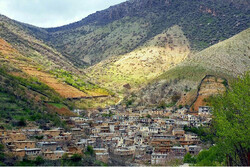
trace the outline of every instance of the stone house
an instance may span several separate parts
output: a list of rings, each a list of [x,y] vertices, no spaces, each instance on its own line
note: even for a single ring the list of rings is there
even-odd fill
[[[156,152],[152,153],[151,158],[151,165],[166,165],[166,162],[168,154],[166,153],[154,153]]]
[[[15,145],[16,149],[26,149],[35,148],[36,144],[35,141],[14,141],[13,144]]]
[[[10,138],[14,141],[25,141],[26,139],[26,135],[23,133],[9,133]]]

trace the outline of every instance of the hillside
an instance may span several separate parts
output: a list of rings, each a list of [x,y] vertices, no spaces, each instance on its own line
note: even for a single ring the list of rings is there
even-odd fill
[[[234,54],[246,54],[245,42],[242,46],[233,42],[232,47],[239,47],[241,52],[226,47],[225,41],[216,45],[215,44],[236,34],[249,27],[249,0],[193,0],[189,1],[181,0],[130,0],[95,13],[77,22],[57,28],[40,28],[12,20],[0,14],[0,38],[13,49],[14,53],[4,53],[4,48],[1,56],[8,73],[14,76],[20,76],[15,71],[36,79],[55,91],[61,98],[73,100],[76,106],[82,108],[103,107],[109,104],[114,104],[119,101],[109,89],[123,96],[142,88],[153,80],[153,85],[159,81],[162,87],[158,90],[153,86],[152,90],[157,92],[149,98],[151,90],[146,88],[145,95],[141,94],[137,104],[153,104],[161,102],[167,94],[165,87],[171,86],[169,95],[179,97],[183,90],[195,93],[197,83],[203,78],[204,74],[215,73],[228,78],[234,77],[244,72],[248,63],[248,59],[237,59],[233,57],[224,59],[229,49]],[[183,85],[185,76],[190,76],[190,79],[185,80],[185,87]],[[220,50],[214,58],[216,48]],[[207,48],[213,44],[215,48]],[[236,71],[232,70],[236,65]],[[180,79],[183,83],[179,83]]]
[[[89,77],[85,73],[78,69],[66,58],[60,53],[53,48],[47,45],[40,39],[38,39],[32,35],[24,24],[15,21],[8,18],[4,16],[0,16],[0,25],[1,51],[3,55],[3,61],[6,61],[10,63],[15,64],[16,68],[29,75],[38,79],[56,91],[61,97],[71,99],[75,99],[97,97],[102,96],[100,97],[108,96],[112,93],[94,84],[89,82]]]
[[[189,99],[184,102],[188,105],[191,105],[195,99],[197,92],[198,86],[203,78],[207,75],[212,75],[219,79],[217,80],[225,79],[229,81],[229,84],[235,78],[240,75],[244,74],[244,72],[249,70],[250,64],[250,46],[249,42],[250,38],[250,29],[247,29],[231,38],[210,47],[185,60],[181,63],[175,67],[167,71],[158,77],[151,83],[144,87],[139,92],[133,93],[133,96],[128,97],[126,101],[132,101],[134,105],[172,105],[179,101],[180,105],[184,98]],[[217,87],[213,88],[217,90]],[[218,83],[214,85],[218,85]]]
[[[184,35],[183,32],[179,26],[173,26],[152,38],[145,43],[141,46],[133,51],[127,54],[119,56],[115,56],[99,63],[89,68],[86,72],[92,77],[95,82],[107,88],[109,88],[116,92],[125,91],[127,88],[132,90],[144,85],[149,81],[171,68],[183,61],[189,55],[190,51],[189,41],[187,39]]]
[[[78,22],[60,27],[47,29],[35,28],[37,27],[22,24],[29,32],[38,38],[43,40],[49,45],[54,47],[74,64],[82,67],[95,64],[109,57],[121,55],[128,53],[141,46],[147,41],[166,30],[175,25],[179,25],[190,43],[191,50],[200,51],[221,41],[227,39],[249,27],[249,10],[250,2],[246,0],[192,0],[188,1],[184,0],[130,0],[102,11],[93,14],[85,18]]]
[[[84,108],[93,107],[87,103],[95,103],[96,99],[91,99],[99,96],[104,97],[110,96],[111,92],[89,82],[85,83],[77,73],[73,73],[60,69],[45,70],[47,66],[43,66],[43,64],[39,64],[31,57],[25,56],[22,54],[9,43],[0,38],[0,107],[0,113],[1,117],[0,121],[0,125],[9,128],[19,128],[26,125],[29,126],[39,126],[43,128],[49,128],[47,125],[64,127],[65,125],[57,115],[70,116],[74,116],[76,115],[69,110],[75,108]],[[102,101],[94,105],[104,105],[108,103],[114,104],[115,97],[110,97],[107,99],[101,99]],[[83,104],[79,104],[80,100]],[[86,98],[90,98],[88,99],[84,100]]]

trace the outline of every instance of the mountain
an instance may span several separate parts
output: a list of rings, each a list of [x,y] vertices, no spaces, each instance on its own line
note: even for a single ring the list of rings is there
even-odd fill
[[[0,90],[1,118],[1,122],[12,120],[14,125],[19,119],[24,118],[27,120],[37,121],[44,117],[47,121],[51,121],[51,118],[58,123],[60,119],[55,114],[70,116],[75,116],[69,109],[78,108],[83,108],[94,107],[90,104],[96,103],[95,105],[105,106],[108,103],[115,103],[114,101],[115,97],[107,97],[114,94],[113,93],[94,84],[89,81],[89,77],[82,71],[76,67],[66,58],[60,53],[53,48],[47,45],[41,40],[32,35],[24,24],[12,20],[4,16],[0,16]],[[100,102],[93,98],[97,98],[102,97]],[[81,100],[84,104],[79,104]]]
[[[123,97],[142,88],[143,92],[139,92],[138,96],[133,94],[133,100],[137,100],[136,104],[154,104],[163,101],[169,102],[169,97],[182,98],[183,90],[195,93],[196,87],[206,73],[228,79],[232,78],[248,69],[249,60],[239,55],[248,54],[245,42],[240,46],[240,41],[229,39],[233,43],[220,42],[244,30],[249,28],[249,13],[250,5],[248,0],[192,0],[188,1],[182,0],[130,0],[93,14],[77,22],[60,27],[52,28],[41,28],[19,22],[0,15],[0,37],[2,45],[1,54],[1,63],[3,70],[3,74],[13,78],[20,77],[14,82],[28,90],[37,90],[32,83],[38,83],[45,86],[47,93],[53,90],[53,96],[59,97],[66,106],[71,104],[80,108],[89,108],[102,107],[119,102],[119,98],[112,92],[117,93]],[[19,80],[28,79],[27,84],[22,84]],[[229,51],[238,57],[226,55]],[[156,84],[162,84],[160,90]],[[49,99],[41,101],[49,103]],[[242,35],[236,35],[237,40]],[[165,87],[169,87],[170,94]],[[190,79],[184,80],[189,75]],[[240,40],[247,42],[244,38]],[[217,47],[219,51],[214,52]],[[227,70],[223,70],[224,65]],[[237,69],[232,71],[232,67]]]
[[[191,51],[200,51],[221,41],[227,39],[249,27],[249,11],[250,5],[248,0],[192,0],[188,1],[184,0],[130,0],[102,11],[93,14],[75,23],[55,28],[43,29],[28,25],[24,25],[28,31],[39,39],[43,39],[46,43],[55,48],[77,66],[87,66],[95,64],[112,56],[116,56],[123,55],[130,52],[144,44],[145,42],[173,26],[178,24],[182,29],[184,34],[190,42]]]
[[[188,39],[185,36],[180,26],[175,25],[159,34],[147,41],[142,45],[133,51],[124,55],[112,57],[108,59],[90,67],[86,71],[95,83],[97,83],[116,92],[126,90],[126,84],[131,88],[128,89],[136,89],[141,86],[158,76],[164,72],[178,64],[184,60],[190,53],[190,47]]]
[[[195,100],[199,94],[198,89],[202,84],[203,78],[207,76],[212,76],[211,86],[206,86],[206,82],[202,87],[208,87],[201,90],[206,93],[209,89],[213,89],[213,91],[219,89],[225,89],[220,85],[222,84],[226,86],[229,81],[229,85],[235,78],[242,75],[249,70],[250,62],[250,46],[249,42],[250,38],[250,28],[230,38],[212,46],[198,53],[191,57],[186,59],[181,63],[165,72],[139,91],[131,94],[126,100],[136,106],[139,105],[164,105],[171,105],[176,103],[182,105],[192,105]]]

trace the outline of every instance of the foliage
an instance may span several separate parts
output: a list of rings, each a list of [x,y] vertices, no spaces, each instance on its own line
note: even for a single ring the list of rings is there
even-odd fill
[[[60,109],[67,106],[63,105],[65,104],[57,103],[47,103],[50,104],[59,109]]]
[[[38,140],[41,140],[45,137],[42,135],[40,136],[36,136],[34,137]]]
[[[69,158],[67,154],[64,154],[62,159],[61,162],[62,160],[62,165],[65,166],[80,166],[84,165],[82,163],[82,157],[83,159],[82,155],[78,154],[75,154],[70,157]]]
[[[193,164],[197,161],[196,160],[190,153],[187,153],[184,157],[184,163],[189,163]]]
[[[112,113],[112,111],[108,111],[110,112],[107,114],[102,114],[103,117],[111,117],[116,114]]]
[[[93,156],[94,155],[94,151],[92,146],[88,145],[87,148],[86,153],[85,151],[85,155],[89,155]]]
[[[97,166],[105,164],[98,161],[96,161],[95,157],[90,155],[87,155],[83,156],[79,154],[75,154],[70,157],[66,154],[64,154],[61,160],[61,165],[64,166]]]
[[[42,127],[42,126],[51,121],[54,125],[64,127],[65,125],[56,114],[51,113],[47,113],[46,107],[42,101],[37,101],[34,97],[38,96],[45,97],[48,101],[48,99],[52,102],[59,102],[69,104],[46,85],[41,83],[35,78],[27,77],[28,78],[17,77],[7,73],[6,68],[2,67],[4,68],[0,68],[0,112],[0,121],[5,123],[9,123],[10,129],[12,125],[13,127],[17,126],[19,127],[26,126],[27,121],[36,121],[36,123]]]
[[[0,162],[3,162],[5,158],[4,149],[4,147],[1,143],[0,146]],[[0,165],[1,165],[1,164],[0,163]]]
[[[183,105],[179,105],[179,107],[177,108],[182,109],[183,107]]]
[[[208,142],[213,143],[213,134],[211,133],[211,129],[208,128],[210,127],[203,127],[201,126],[197,128],[198,127],[192,127],[184,126],[185,133],[186,132],[191,132],[197,134],[203,142]]]
[[[190,131],[195,133],[202,137],[208,135],[208,136],[212,135],[213,139],[212,140],[215,144],[207,150],[201,151],[198,155],[193,157],[187,154],[184,158],[184,161],[194,164],[198,166],[220,166],[218,165],[227,166],[225,165],[234,166],[246,166],[249,164],[248,155],[250,148],[250,136],[249,132],[250,108],[250,76],[248,72],[242,77],[240,78],[232,84],[225,94],[210,98],[209,101],[213,108],[213,120],[212,125],[210,128],[210,134],[206,133],[203,128],[198,128],[184,127],[184,131]]]
[[[188,163],[192,165],[199,166],[221,166],[225,165],[225,157],[223,153],[223,150],[219,150],[221,149],[217,146],[213,146],[206,150],[202,150],[198,155],[194,156],[189,153],[187,153],[184,157],[184,163]]]
[[[197,155],[195,160],[196,166],[225,166],[225,157],[223,153],[223,150],[220,150],[220,148],[216,146],[212,146],[209,150],[204,150],[202,151]]]
[[[113,93],[103,88],[101,88],[98,86],[90,82],[85,82],[83,76],[83,74],[81,77],[68,71],[66,71],[62,69],[57,69],[59,70],[49,71],[58,78],[60,78],[65,82],[70,85],[86,93],[88,93],[90,91],[101,93],[107,95],[112,94],[110,95],[114,95]]]
[[[224,156],[227,156],[229,165],[235,165],[244,166],[249,164],[248,154],[250,151],[250,106],[250,76],[248,71],[243,77],[238,79],[224,95],[219,96],[212,98],[210,102],[213,107],[214,123],[214,127],[216,130],[216,135],[215,140],[218,147],[224,152]]]
[[[36,157],[36,159],[34,160],[34,164],[37,166],[41,165],[46,161],[41,157],[40,156]]]
[[[158,106],[158,108],[164,109],[167,105],[165,102],[166,101],[161,101]]]
[[[125,103],[127,107],[131,106],[133,104],[134,100],[134,99],[131,98],[131,99],[126,100]]]
[[[18,121],[17,126],[21,126],[22,127],[27,125],[25,124],[27,124],[25,119],[23,117]]]
[[[178,93],[174,93],[174,94],[171,99],[172,99],[172,102],[175,103],[181,98],[181,95]]]

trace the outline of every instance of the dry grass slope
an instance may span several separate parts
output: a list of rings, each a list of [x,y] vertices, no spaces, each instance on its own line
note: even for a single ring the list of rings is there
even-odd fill
[[[174,26],[164,31],[148,41],[140,47],[129,53],[118,57],[117,56],[104,61],[94,66],[90,67],[87,71],[97,83],[105,87],[113,90],[118,92],[123,90],[123,85],[128,84],[134,89],[138,89],[138,88],[154,78],[158,76],[169,69],[175,66],[187,58],[190,53],[189,43],[187,39],[179,26]]]
[[[197,88],[201,80],[207,75],[213,75],[219,78],[223,78],[228,79],[229,83],[237,77],[243,74],[247,71],[249,71],[250,63],[250,28],[231,38],[221,42],[206,49],[200,52],[185,60],[174,68],[170,69],[155,79],[153,81],[138,92],[136,98],[133,98],[135,105],[156,105],[160,102],[171,103],[171,98],[176,94],[180,94],[182,102],[186,102],[189,106],[194,99],[197,91]],[[216,85],[213,91],[217,89]]]
[[[43,71],[39,68],[37,68],[38,65],[29,58],[24,57],[23,55],[19,53],[19,52],[3,39],[0,39],[0,60],[3,61],[7,62],[11,64],[21,71],[18,71],[20,72],[11,72],[13,75],[18,76],[23,76],[22,72],[26,73],[29,76],[37,78],[42,82],[49,86],[49,87],[53,89],[60,95],[64,98],[74,99],[79,98],[83,98],[99,96],[105,96],[108,94],[103,94],[89,90],[88,93],[83,92],[74,87],[67,84],[61,81],[54,76],[44,71]]]

